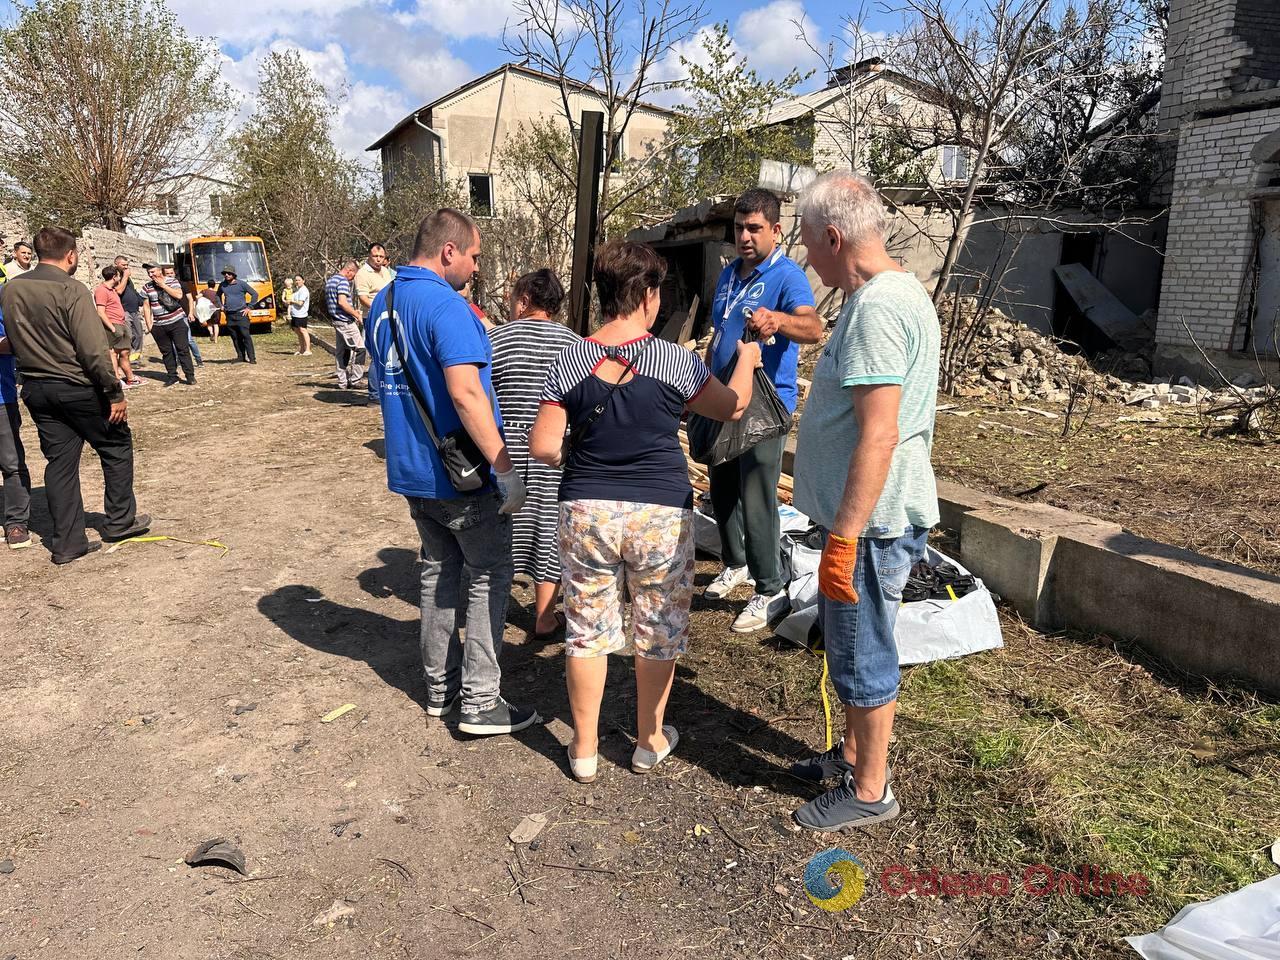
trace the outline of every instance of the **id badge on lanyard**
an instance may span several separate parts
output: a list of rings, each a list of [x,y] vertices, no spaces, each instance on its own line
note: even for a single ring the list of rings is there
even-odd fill
[[[726,304],[722,316],[722,324],[716,332],[712,342],[711,351],[713,356],[718,348],[720,340],[727,326],[729,319],[738,305],[747,294],[754,283],[758,281],[764,270],[773,265],[783,252],[779,246],[763,264],[752,271],[739,288],[730,287],[726,294]],[[747,311],[744,317],[744,333],[746,323],[749,319],[751,311]],[[776,341],[771,337],[765,345],[771,345]],[[736,270],[732,278],[737,279]]]

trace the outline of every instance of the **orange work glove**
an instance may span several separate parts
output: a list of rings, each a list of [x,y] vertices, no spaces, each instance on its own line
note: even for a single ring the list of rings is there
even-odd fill
[[[859,597],[853,586],[853,577],[856,565],[858,544],[856,539],[851,540],[833,534],[829,534],[821,556],[818,573],[820,592],[830,600],[853,604],[857,604]]]

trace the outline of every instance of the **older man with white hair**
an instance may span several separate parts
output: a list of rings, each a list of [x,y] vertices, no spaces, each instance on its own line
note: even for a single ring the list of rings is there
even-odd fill
[[[885,249],[886,211],[872,184],[857,174],[837,171],[818,178],[800,200],[801,234],[810,265],[826,285],[843,290],[847,301],[819,360],[800,426],[795,467],[795,506],[813,518],[825,534],[819,572],[820,614],[830,672],[845,713],[845,736],[835,748],[794,765],[793,772],[814,782],[839,777],[839,784],[795,811],[796,822],[812,830],[833,831],[890,820],[900,811],[888,780],[888,749],[899,685],[898,654],[894,637],[895,618],[910,569],[924,554],[929,529],[939,520],[936,490],[931,463],[940,340],[937,312],[920,282],[889,256]]]

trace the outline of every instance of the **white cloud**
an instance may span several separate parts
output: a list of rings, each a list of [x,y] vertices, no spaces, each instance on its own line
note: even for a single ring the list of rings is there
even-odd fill
[[[367,163],[374,162],[376,156],[365,152],[366,148],[390,129],[420,103],[410,102],[403,94],[387,87],[358,82],[352,85],[347,96],[339,106],[334,128],[334,141],[340,150]]]
[[[323,43],[328,27],[342,14],[368,4],[368,0],[272,0],[268,3],[255,0],[170,0],[168,5],[188,33],[217,37],[225,44],[242,50],[262,45],[277,37],[295,38],[302,42]],[[380,8],[383,3],[377,1],[373,6]]]
[[[683,60],[704,66],[709,65],[710,59],[702,41],[713,34],[712,27],[703,27],[697,33],[674,44],[664,57],[654,63],[653,74],[655,81],[663,83],[678,82],[687,78],[688,72]],[[670,106],[687,101],[688,97],[684,91],[677,89],[670,89],[658,94],[653,95],[650,99],[659,105]],[[737,52],[736,44],[731,43],[732,47]]]
[[[414,18],[451,38],[488,37],[500,37],[507,23],[515,20],[514,0],[469,0],[465,3],[460,3],[456,0],[417,0]]]
[[[344,153],[363,162],[371,160],[365,149],[421,102],[415,98],[411,101],[404,91],[353,79],[346,52],[334,41],[319,49],[309,49],[288,41],[277,39],[268,45],[256,47],[237,60],[223,55],[222,76],[240,97],[239,117],[244,120],[251,111],[261,63],[269,53],[295,49],[328,92],[335,109],[333,132],[335,145]]]
[[[733,36],[747,57],[748,64],[763,76],[779,76],[794,68],[803,72],[821,67],[821,60],[810,46],[820,50],[824,49],[820,28],[807,13],[801,0],[774,0],[764,6],[743,12],[734,25]]]
[[[825,82],[822,60],[809,45],[825,53],[826,47],[820,28],[807,13],[801,0],[774,0],[766,5],[744,11],[730,27],[731,51],[746,58],[746,65],[765,80],[779,79],[794,68],[802,72],[815,71],[815,77],[798,89],[802,90]],[[706,25],[693,35],[675,44],[672,49],[656,66],[655,77],[667,83],[687,78],[687,71],[680,59],[704,65],[709,64],[709,57],[703,46],[703,39],[712,34],[712,28]],[[687,100],[682,91],[672,90],[652,98],[657,103],[670,106]]]
[[[402,31],[398,36],[384,38],[378,42],[376,52],[367,60],[361,48],[352,49],[353,56],[365,63],[379,66],[392,72],[400,82],[405,92],[420,105],[458,86],[477,75],[476,71],[446,48],[437,43],[434,48],[417,34]]]

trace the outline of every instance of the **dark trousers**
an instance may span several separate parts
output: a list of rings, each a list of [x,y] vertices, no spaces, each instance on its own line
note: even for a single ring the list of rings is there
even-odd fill
[[[140,314],[136,312],[126,313],[126,320],[130,332],[131,352],[138,353],[141,351],[143,345],[145,333],[145,327],[144,322]]]
[[[167,375],[170,380],[176,380],[178,367],[180,366],[188,382],[194,382],[195,378],[193,363],[190,348],[190,337],[187,321],[183,319],[165,324],[154,324],[151,331],[153,338],[161,352]]]
[[[256,362],[256,356],[251,334],[249,315],[243,311],[226,313],[227,328],[239,359]]]
[[[54,558],[73,557],[88,548],[79,472],[83,443],[88,442],[100,459],[104,475],[106,527],[107,536],[127,531],[134,521],[137,509],[133,491],[133,460],[132,437],[128,423],[113,424],[108,421],[109,402],[93,388],[59,380],[27,379],[21,395],[35,424],[46,461],[44,480],[47,500],[54,527],[52,547]]]
[[[786,439],[785,435],[756,445],[741,456],[709,469],[711,500],[721,539],[721,556],[726,568],[746,565],[756,584],[756,592],[771,596],[783,589],[780,559],[780,524],[777,507],[777,491]]]
[[[20,408],[16,402],[0,404],[0,477],[3,483],[4,521],[6,526],[10,524],[28,525],[30,512],[30,476],[25,459],[25,453],[20,434],[21,419]]]

